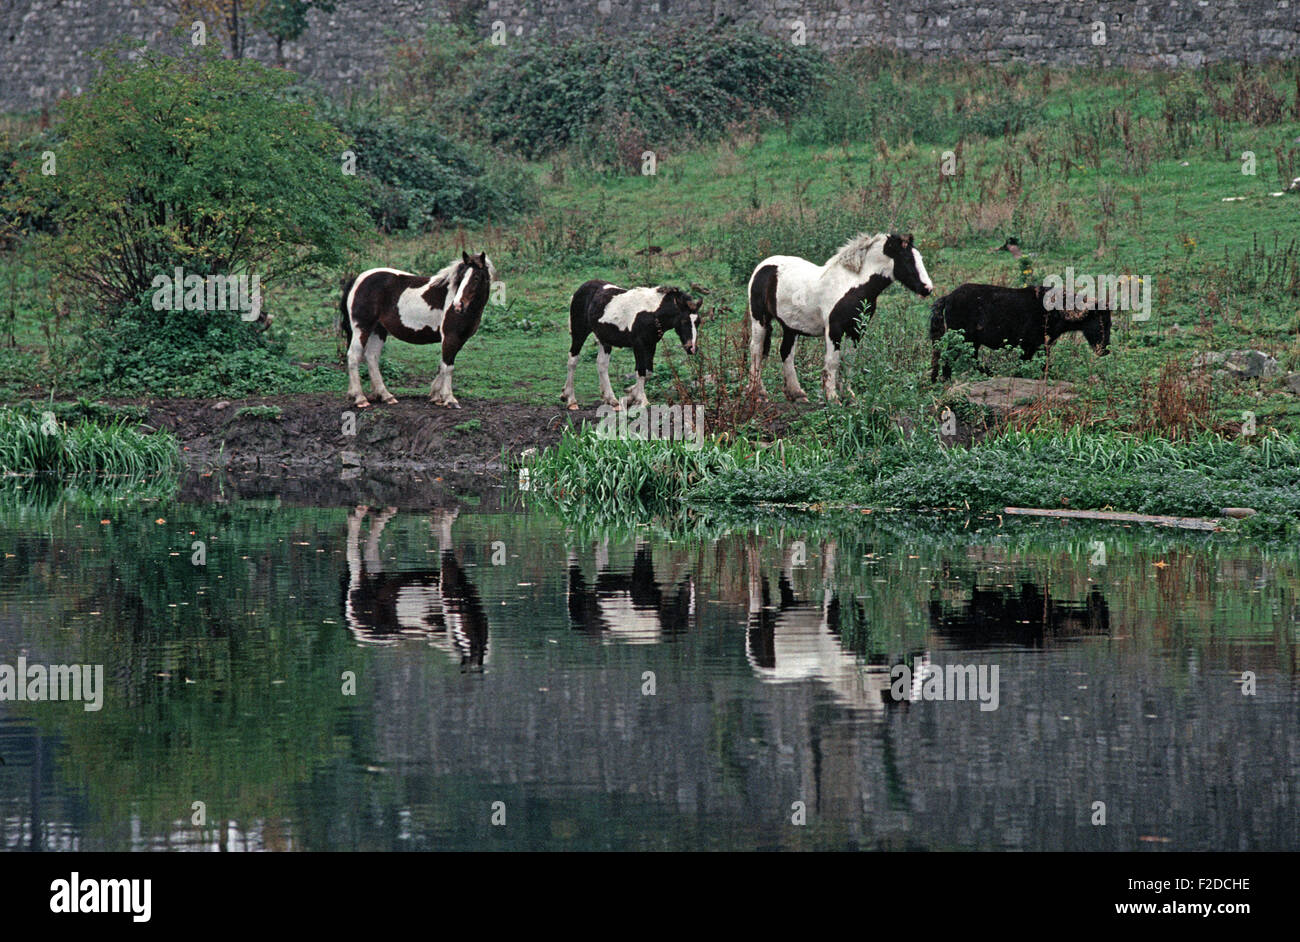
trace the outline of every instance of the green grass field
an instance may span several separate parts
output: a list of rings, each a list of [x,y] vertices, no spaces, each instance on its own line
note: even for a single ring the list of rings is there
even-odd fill
[[[489,252],[504,284],[504,306],[490,305],[481,331],[462,352],[455,371],[458,395],[530,402],[556,401],[565,370],[568,298],[579,283],[594,276],[622,283],[693,283],[708,288],[705,344],[744,325],[744,280],[753,264],[770,252],[803,254],[822,262],[833,246],[859,230],[913,231],[939,293],[968,280],[1015,284],[1066,272],[1138,275],[1155,284],[1152,317],[1144,323],[1117,317],[1110,358],[1096,360],[1081,341],[1065,340],[1052,355],[1050,377],[1079,383],[1082,394],[1069,419],[1107,427],[1132,426],[1166,362],[1201,350],[1260,349],[1277,358],[1283,372],[1300,370],[1300,192],[1274,196],[1300,168],[1300,121],[1289,99],[1279,120],[1262,127],[1201,102],[1199,115],[1182,121],[1175,106],[1190,80],[1166,73],[1024,70],[983,77],[975,67],[906,65],[901,80],[975,106],[990,98],[989,81],[1038,106],[1039,117],[1014,134],[922,144],[883,137],[824,145],[827,130],[795,122],[737,127],[722,143],[658,153],[655,176],[589,170],[563,156],[531,164],[544,200],[536,214],[507,224],[373,239],[355,268],[383,264],[431,273],[462,247]],[[0,257],[0,391],[10,400],[41,392],[111,394],[67,385],[79,325],[58,314],[47,268],[21,245]],[[944,390],[927,385],[929,303],[896,286],[886,293],[858,348],[847,350],[843,378],[867,402],[884,382],[907,382],[931,402],[941,402]],[[344,389],[334,328],[340,271],[264,287],[276,337],[287,340],[290,359],[311,368],[266,393]],[[1229,425],[1250,409],[1260,428],[1300,429],[1300,399],[1275,378],[1241,383],[1216,380],[1209,392],[1215,422]],[[425,394],[439,351],[392,342],[385,351],[385,373],[398,395]],[[1012,353],[984,353],[997,374],[1042,376],[1042,357],[1022,366]],[[685,359],[671,336],[661,344],[652,396],[668,394],[664,363]],[[577,378],[580,399],[596,400],[594,346],[588,346]],[[800,370],[806,387],[817,390],[821,358],[813,343],[803,343]],[[1235,75],[1225,69],[1206,84],[1231,102]],[[1012,235],[1031,256],[1022,263],[994,249]],[[1292,75],[1283,67],[1268,75],[1277,96],[1287,96]],[[771,392],[780,396],[775,360],[764,371]],[[616,373],[631,371],[631,355],[615,353]],[[1255,175],[1243,174],[1243,151],[1255,154]],[[953,176],[943,174],[944,151],[952,151]],[[942,137],[942,122],[923,136]]]

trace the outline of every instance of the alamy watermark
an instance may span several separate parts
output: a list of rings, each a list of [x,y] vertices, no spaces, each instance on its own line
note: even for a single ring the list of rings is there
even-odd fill
[[[262,301],[260,279],[256,273],[249,275],[185,274],[183,269],[177,266],[172,277],[161,273],[150,282],[153,289],[152,306],[155,311],[214,311],[239,310],[244,321],[256,321],[260,319]]]
[[[979,701],[981,711],[995,711],[1000,703],[999,665],[951,664],[944,666],[930,664],[927,659],[917,662],[915,671],[904,663],[894,665],[890,672],[891,683],[890,694],[895,701],[909,700],[938,701]]]
[[[1067,267],[1064,277],[1054,274],[1044,277],[1043,285],[1049,289],[1042,302],[1045,310],[1068,311],[1086,311],[1096,309],[1133,312],[1132,321],[1144,321],[1150,319],[1153,296],[1153,279],[1130,275],[1076,275],[1074,267]]]
[[[607,439],[638,440],[683,441],[687,450],[697,451],[702,448],[704,436],[704,405],[675,405],[653,405],[630,409],[616,409],[608,405],[601,405],[597,410],[598,422],[595,432],[598,437]]]
[[[0,701],[83,701],[85,711],[96,712],[102,708],[104,688],[104,668],[102,664],[41,665],[35,664],[29,666],[25,657],[19,656],[16,665],[0,664]]]

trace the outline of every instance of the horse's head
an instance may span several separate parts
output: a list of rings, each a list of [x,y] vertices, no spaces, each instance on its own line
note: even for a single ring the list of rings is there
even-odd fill
[[[693,298],[679,288],[671,287],[664,290],[664,298],[657,314],[661,332],[675,329],[687,354],[695,354],[698,344],[698,326],[700,318],[699,311],[703,299]]]
[[[459,312],[476,307],[481,310],[486,301],[494,279],[494,268],[489,258],[482,251],[474,256],[462,251],[462,263],[455,273],[451,293],[452,300],[447,309]]]
[[[919,250],[914,247],[912,234],[890,234],[884,240],[882,252],[893,268],[883,273],[899,282],[922,297],[930,295],[935,288],[929,277]]]
[[[1109,352],[1109,345],[1112,317],[1112,311],[1097,304],[1096,300],[1088,297],[1076,299],[1074,307],[1063,310],[1049,310],[1048,333],[1052,338],[1071,331],[1080,331],[1097,356],[1107,356]],[[1037,290],[1044,294],[1049,290],[1040,286]]]

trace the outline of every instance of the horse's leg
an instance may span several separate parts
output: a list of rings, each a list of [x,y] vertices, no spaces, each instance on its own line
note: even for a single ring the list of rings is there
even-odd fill
[[[589,331],[577,325],[571,325],[571,342],[567,366],[567,376],[561,397],[562,403],[566,404],[571,411],[579,408],[574,388],[576,366],[579,358],[579,354],[584,344]]]
[[[451,526],[457,518],[459,511],[458,507],[450,510],[436,510],[430,520],[431,529],[438,537],[440,554],[455,550],[451,532]]]
[[[807,402],[808,398],[806,393],[802,388],[798,380],[793,351],[797,339],[799,335],[792,329],[783,325],[782,332],[782,339],[780,351],[784,381],[785,394],[788,399],[795,402]]]
[[[347,355],[348,374],[349,378],[348,395],[358,408],[367,408],[370,404],[363,394],[359,370],[359,366],[363,356],[364,345],[363,332],[354,328]]]
[[[368,367],[373,397],[389,404],[394,404],[398,401],[387,389],[379,369],[379,360],[385,339],[378,330],[368,338],[364,348],[364,354]]]
[[[750,315],[750,340],[749,344],[750,360],[750,394],[757,399],[766,400],[767,395],[762,383],[761,375],[762,363],[768,343],[768,335],[771,329],[771,324],[764,325],[759,319]]]
[[[838,369],[840,359],[839,338],[833,338],[829,324],[825,335],[826,349],[824,363],[824,390],[825,400],[828,404],[838,402],[839,400],[837,389]]]
[[[442,341],[440,369],[432,384],[430,398],[436,404],[454,408],[461,408],[452,391],[452,376],[455,358],[463,342],[459,336],[444,332]]]
[[[629,408],[648,405],[644,388],[646,376],[652,367],[653,347],[647,350],[642,345],[634,348],[636,363],[636,380],[628,390],[628,395],[624,402],[625,406]]]
[[[608,345],[598,340],[597,368],[600,385],[602,401],[616,410],[621,408],[620,401],[613,391],[609,377],[609,366],[612,348]]]

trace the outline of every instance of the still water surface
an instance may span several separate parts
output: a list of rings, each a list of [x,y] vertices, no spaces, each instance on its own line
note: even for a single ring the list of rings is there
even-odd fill
[[[426,849],[729,849],[1298,850],[1297,782],[1300,765],[1296,550],[1231,545],[1208,537],[981,520],[939,531],[871,519],[669,531],[653,526],[576,530],[543,513],[469,506],[457,510],[292,506],[273,499],[214,503],[154,502],[4,511],[0,591],[0,664],[103,664],[106,687],[101,711],[66,702],[0,702],[0,844],[7,849],[421,850]],[[894,699],[889,670],[892,665],[997,667],[997,703]],[[1243,696],[1244,671],[1254,672],[1255,694]]]

